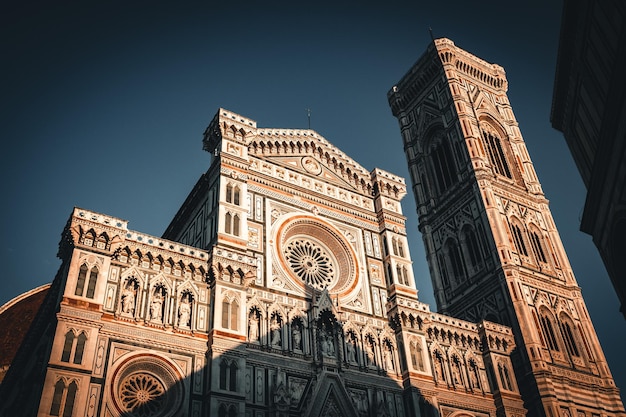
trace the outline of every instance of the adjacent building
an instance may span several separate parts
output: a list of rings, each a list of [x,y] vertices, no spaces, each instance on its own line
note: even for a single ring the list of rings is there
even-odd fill
[[[626,60],[626,4],[618,0],[578,0],[564,2],[551,117],[552,126],[563,133],[567,144],[587,189],[587,194],[580,227],[582,231],[592,236],[610,277],[621,305],[621,312],[626,317],[626,216],[626,83],[622,73]]]

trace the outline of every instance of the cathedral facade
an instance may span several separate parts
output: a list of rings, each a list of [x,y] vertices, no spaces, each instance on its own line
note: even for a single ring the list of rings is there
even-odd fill
[[[418,299],[401,202],[407,191],[404,179],[381,169],[366,170],[318,133],[308,129],[260,128],[253,120],[220,108],[204,133],[203,148],[212,155],[210,168],[201,176],[161,238],[134,231],[125,220],[75,207],[64,229],[58,255],[62,263],[35,320],[0,387],[0,415],[55,416],[244,416],[248,417],[295,416],[483,417],[539,415],[526,410],[547,385],[556,396],[553,416],[619,416],[623,408],[578,293],[564,253],[558,253],[563,283],[559,288],[522,281],[519,261],[491,234],[504,233],[500,224],[489,223],[501,205],[494,195],[485,209],[482,189],[471,183],[473,154],[458,156],[459,166],[442,164],[413,179],[415,189],[421,188],[418,178],[441,181],[459,196],[457,200],[434,197],[419,201],[420,219],[436,284],[444,274],[431,263],[441,257],[447,266],[447,286],[436,286],[439,314]],[[427,65],[439,56],[442,45],[460,54],[449,41],[439,39],[389,96],[393,112],[399,118],[406,149],[421,141],[423,128],[451,148],[412,157],[412,175],[423,164],[438,163],[463,152],[457,114],[447,101],[447,112],[416,110],[433,88],[445,96],[441,61],[435,70]],[[568,313],[568,326],[558,325],[553,316],[538,316],[559,349],[550,349],[551,339],[538,335],[531,318],[535,304],[554,314]],[[534,176],[532,209],[541,214],[556,245],[561,245]],[[587,381],[566,398],[562,390],[565,377],[577,381],[580,373]],[[468,245],[454,258],[446,243],[451,236]],[[583,388],[595,386],[596,405],[579,401]],[[508,180],[512,196],[532,165]],[[508,277],[520,280],[514,297],[509,292]],[[533,348],[535,362],[516,352]],[[506,255],[512,268],[505,268],[500,257]],[[456,96],[452,81],[446,100]],[[468,272],[469,261],[481,279]],[[481,284],[476,290],[460,282]],[[481,158],[485,171],[492,162]],[[510,196],[511,207],[522,204]],[[418,95],[409,100],[405,89]],[[536,392],[527,388],[536,380]],[[424,74],[416,83],[413,74]]]

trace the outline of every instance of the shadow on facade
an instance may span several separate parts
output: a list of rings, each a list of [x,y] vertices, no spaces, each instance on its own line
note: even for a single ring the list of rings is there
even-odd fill
[[[205,365],[183,378],[175,378],[181,370],[176,357],[184,352],[159,352],[151,346],[136,345],[136,350],[124,356],[111,367],[111,375],[106,378],[111,384],[101,397],[107,403],[98,415],[106,415],[105,406],[115,415],[138,417],[179,415],[228,417],[241,416],[257,417],[318,416],[438,416],[437,409],[425,400],[417,387],[403,386],[402,377],[406,358],[401,357],[401,350],[386,341],[359,335],[352,331],[344,329],[331,310],[324,309],[307,321],[297,317],[286,324],[278,313],[268,315],[265,320],[260,316],[261,312],[253,306],[248,312],[248,341],[232,343],[233,335],[213,333],[213,343],[208,346]]]

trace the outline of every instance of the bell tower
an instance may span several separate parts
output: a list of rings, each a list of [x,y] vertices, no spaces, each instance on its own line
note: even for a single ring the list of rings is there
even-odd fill
[[[511,326],[515,334],[517,348],[512,355],[521,393],[529,415],[550,417],[624,415],[624,409],[566,254],[507,96],[508,85],[503,67],[486,62],[459,48],[449,39],[442,38],[434,41],[419,60],[387,95],[394,116],[398,119],[409,170],[437,304],[441,313],[477,322],[484,319]]]

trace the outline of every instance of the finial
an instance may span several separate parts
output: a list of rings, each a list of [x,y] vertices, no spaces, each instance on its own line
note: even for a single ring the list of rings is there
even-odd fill
[[[429,25],[429,33],[432,41],[434,42],[434,38],[432,29]]]

